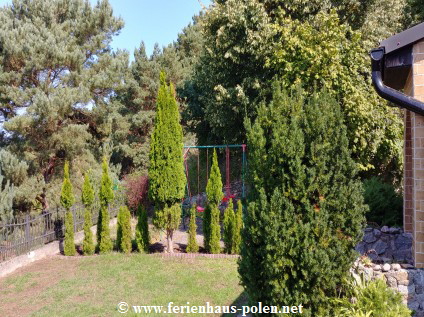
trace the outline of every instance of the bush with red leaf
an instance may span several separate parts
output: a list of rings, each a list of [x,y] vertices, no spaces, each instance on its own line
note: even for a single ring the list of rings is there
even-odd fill
[[[125,182],[124,182],[126,190],[127,199],[127,203],[130,209],[135,212],[139,205],[144,205],[142,206],[147,207],[148,199],[148,176],[144,174],[130,174],[125,177]]]

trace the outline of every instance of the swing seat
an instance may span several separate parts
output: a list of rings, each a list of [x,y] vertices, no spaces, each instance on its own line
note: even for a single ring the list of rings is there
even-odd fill
[[[198,212],[204,212],[205,208],[200,206],[197,206],[196,208]]]

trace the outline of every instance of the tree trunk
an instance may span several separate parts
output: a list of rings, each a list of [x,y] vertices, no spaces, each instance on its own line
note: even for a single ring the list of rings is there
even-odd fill
[[[167,252],[169,253],[173,253],[173,230],[167,230]]]

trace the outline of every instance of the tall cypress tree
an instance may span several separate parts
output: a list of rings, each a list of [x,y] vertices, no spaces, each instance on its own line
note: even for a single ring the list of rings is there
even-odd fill
[[[108,209],[109,203],[113,200],[114,196],[112,188],[112,181],[109,174],[108,164],[105,156],[102,163],[102,171],[101,186],[99,196],[101,209],[99,213],[97,228],[97,238],[98,248],[100,253],[104,253],[112,251],[113,245],[110,236],[110,230],[109,225],[110,217]]]
[[[354,247],[361,237],[366,208],[363,202],[361,185],[356,176],[356,166],[351,157],[343,117],[338,103],[325,92],[318,93],[305,100],[301,91],[295,91],[291,96],[281,90],[279,83],[275,83],[272,102],[268,106],[260,105],[257,118],[253,125],[246,121],[250,151],[249,162],[251,190],[242,235],[243,239],[239,267],[242,282],[251,300],[266,305],[286,305],[290,303],[302,303],[308,316],[316,316],[323,311],[327,311],[329,303],[328,297],[335,296],[336,291],[342,283],[355,257]]]
[[[167,86],[165,73],[161,71],[160,80],[160,86],[157,99],[156,108],[156,115],[154,129],[151,140],[151,148],[149,156],[150,165],[149,170],[149,195],[155,206],[155,215],[153,219],[153,224],[158,228],[166,231],[168,244],[167,247],[168,252],[173,252],[173,234],[180,224],[181,214],[180,202],[184,195],[186,181],[184,169],[182,153],[183,143],[183,135],[182,128],[180,124],[180,116],[177,103],[174,96],[175,92],[172,84]]]
[[[204,231],[204,244],[207,251],[211,253],[220,253],[220,237],[221,239],[219,217],[220,219],[220,211],[218,207],[223,197],[223,193],[222,190],[223,186],[217,158],[216,150],[214,148],[211,171],[206,188],[207,202],[207,206],[204,212],[204,221],[203,225]]]
[[[243,226],[243,210],[242,201],[238,199],[237,205],[237,209],[235,213],[235,219],[233,229],[232,248],[231,253],[234,254],[239,254],[240,250],[241,242],[241,233]]]
[[[85,172],[84,180],[81,199],[85,207],[84,216],[84,237],[82,250],[85,255],[90,255],[94,253],[95,249],[93,239],[93,234],[91,230],[92,222],[92,205],[94,201],[94,189],[90,179],[89,172]]]
[[[147,253],[149,252],[150,238],[148,220],[147,211],[143,208],[144,207],[140,204],[138,208],[138,222],[136,228],[136,240],[137,248],[139,252]]]
[[[71,256],[75,255],[76,249],[75,251],[74,234],[74,221],[73,216],[70,210],[75,201],[73,193],[73,189],[72,185],[70,181],[69,170],[69,164],[67,160],[64,165],[64,177],[62,186],[62,190],[60,200],[62,206],[66,209],[65,222],[65,230],[64,251],[64,255]]]
[[[196,233],[197,228],[196,219],[196,207],[193,205],[190,210],[190,219],[188,235],[188,242],[186,251],[189,253],[194,253],[198,252],[199,248],[199,247],[196,240],[197,231]]]
[[[224,212],[223,224],[224,236],[225,252],[228,253],[232,253],[233,249],[233,242],[236,225],[235,220],[236,222],[236,216],[234,212],[233,203],[232,199],[231,198],[227,207]]]
[[[131,215],[129,209],[125,206],[121,206],[118,214],[117,221],[117,239],[116,243],[117,245],[117,249],[123,252],[128,254],[132,251],[132,247],[131,226]]]

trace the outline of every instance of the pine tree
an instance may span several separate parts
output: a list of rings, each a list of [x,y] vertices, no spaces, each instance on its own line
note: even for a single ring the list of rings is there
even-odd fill
[[[243,210],[242,201],[238,199],[237,205],[237,209],[235,213],[235,220],[233,230],[232,250],[231,251],[232,254],[239,254],[240,252],[241,240],[241,233],[243,226]]]
[[[129,209],[125,206],[121,206],[118,213],[117,222],[117,249],[123,252],[128,254],[132,251],[132,247],[131,226],[131,215]]]
[[[199,247],[196,240],[197,231],[196,216],[196,206],[195,208],[194,204],[190,210],[190,219],[188,235],[188,244],[186,249],[187,253],[194,253],[198,252],[199,248]]]
[[[3,182],[4,178],[1,172],[1,168],[0,171],[0,223],[3,224],[7,223],[11,220],[13,219],[13,200],[14,196],[13,185],[10,185],[9,181]]]
[[[141,206],[143,205],[139,205],[138,210],[138,222],[136,228],[136,242],[138,251],[143,253],[147,253],[149,252],[150,240],[149,229],[147,211]]]
[[[73,193],[73,189],[72,185],[70,181],[69,168],[69,164],[67,160],[64,165],[64,177],[62,186],[62,190],[60,200],[62,206],[66,209],[65,222],[65,230],[64,251],[64,255],[71,256],[75,255],[74,230],[74,223],[73,216],[70,210],[75,201]]]
[[[108,210],[109,203],[113,200],[114,196],[112,188],[112,181],[109,174],[108,164],[105,156],[102,164],[102,171],[101,186],[100,190],[99,197],[101,208],[99,215],[97,227],[97,238],[98,248],[100,253],[104,253],[112,251],[113,245],[110,236],[110,230],[109,226],[110,216]]]
[[[126,84],[123,78],[128,69],[128,52],[114,52],[109,48],[114,36],[123,28],[123,20],[114,16],[112,7],[108,0],[103,0],[93,4],[84,0],[49,1],[43,0],[15,0],[6,5],[1,4],[0,11],[1,22],[0,35],[1,40],[0,63],[1,74],[0,85],[0,122],[4,123],[5,141],[12,144],[10,150],[19,157],[30,158],[29,182],[25,181],[19,189],[21,198],[19,209],[23,207],[25,211],[34,206],[34,201],[41,201],[44,208],[48,205],[54,207],[61,190],[61,177],[59,167],[64,159],[79,161],[72,168],[80,175],[90,167],[95,167],[95,158],[98,148],[104,140],[112,135],[115,130],[107,128],[111,116],[119,118],[116,113],[117,103],[114,97],[116,90]],[[71,181],[80,188],[83,179],[79,177]]]
[[[231,198],[227,207],[224,212],[223,224],[224,238],[225,252],[231,254],[233,251],[233,242],[236,225],[235,220],[236,222],[236,216],[234,212],[232,199]]]
[[[213,155],[211,171],[206,188],[207,202],[207,206],[204,212],[204,220],[203,224],[204,232],[204,244],[207,251],[211,253],[220,253],[220,225],[219,221],[220,211],[218,207],[223,197],[222,187],[223,188],[221,176],[218,163],[216,150],[214,150]]]
[[[265,305],[287,305],[283,303],[302,303],[306,311],[305,316],[316,316],[329,309],[330,302],[328,297],[334,296],[342,284],[355,257],[354,247],[361,237],[366,208],[363,202],[361,185],[356,176],[356,166],[351,157],[342,113],[337,102],[324,91],[305,99],[302,91],[294,91],[291,96],[282,90],[279,83],[275,83],[272,102],[267,106],[263,105],[259,107],[258,117],[253,125],[246,121],[250,153],[249,164],[251,191],[245,216],[239,270],[242,284],[253,302],[261,302]]]
[[[184,195],[185,185],[186,180],[184,170],[182,152],[183,144],[182,140],[183,136],[178,107],[174,94],[174,89],[172,84],[167,86],[165,74],[163,71],[160,76],[160,87],[158,92],[154,130],[151,139],[151,148],[149,156],[150,165],[149,170],[149,195],[155,206],[155,214],[153,220],[153,224],[158,228],[166,231],[168,244],[167,248],[168,252],[173,252],[173,244],[172,240],[173,234],[180,224],[181,214],[180,202]]]
[[[94,189],[92,183],[91,185],[90,177],[88,172],[85,172],[84,180],[81,199],[85,207],[84,218],[84,228],[83,253],[86,255],[92,255],[95,250],[93,239],[93,234],[91,230],[92,224],[92,205],[94,201]]]

